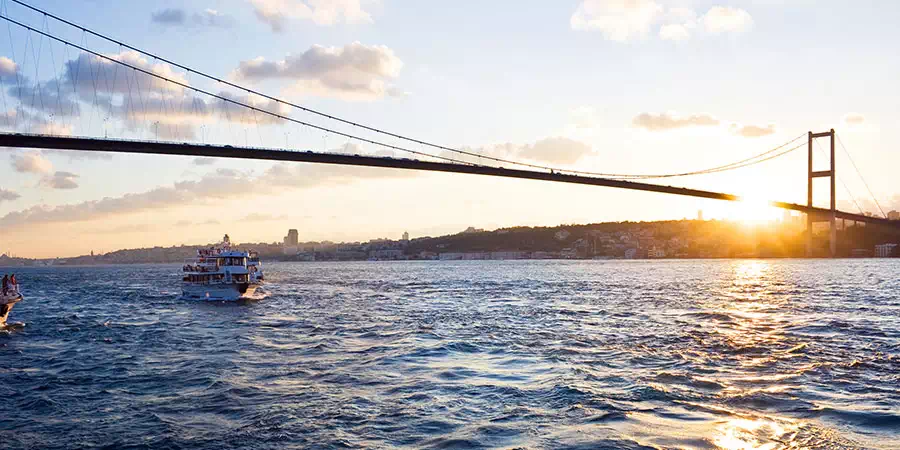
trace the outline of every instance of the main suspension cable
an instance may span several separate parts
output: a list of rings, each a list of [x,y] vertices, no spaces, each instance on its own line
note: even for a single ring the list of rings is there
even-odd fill
[[[739,161],[722,166],[689,172],[666,174],[621,174],[562,169],[555,167],[512,160],[449,147],[395,133],[332,115],[279,98],[264,93],[194,69],[133,46],[99,32],[77,24],[19,0],[10,0],[24,7],[117,45],[166,63],[190,73],[194,73],[212,81],[282,104],[331,120],[362,129],[420,145],[495,162],[551,171],[623,179],[645,179],[679,177],[712,173],[746,167],[773,158],[768,158],[748,164],[743,163],[765,156],[796,141],[796,139],[761,154]],[[409,150],[403,150],[411,153],[468,164],[472,163]],[[332,132],[348,137],[349,135],[331,130]],[[324,127],[313,126],[327,132]],[[384,143],[387,148],[396,147]],[[371,142],[364,139],[360,141]]]
[[[91,50],[87,48],[33,28],[8,17],[0,17],[1,18],[28,30],[58,41],[95,56],[114,63],[120,64],[133,70],[195,92],[200,93],[227,103],[231,103],[248,109],[266,114],[279,119],[307,126],[325,132],[357,140],[378,146],[431,158],[439,159],[451,162],[468,165],[475,165],[468,162],[442,156],[425,153],[357,136],[299,120],[270,111],[199,88],[177,81]]]

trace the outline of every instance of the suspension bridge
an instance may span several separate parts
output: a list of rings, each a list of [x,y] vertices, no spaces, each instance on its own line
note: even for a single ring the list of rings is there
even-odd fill
[[[811,251],[813,222],[829,222],[831,255],[835,255],[837,219],[900,229],[900,221],[889,220],[856,165],[852,163],[883,217],[866,214],[844,184],[859,213],[837,210],[835,156],[836,142],[853,161],[835,130],[805,133],[771,149],[731,163],[690,171],[648,174],[611,173],[555,167],[441,145],[332,115],[220,78],[131,45],[18,0],[4,0],[0,5],[0,19],[6,23],[10,54],[0,54],[0,89],[3,113],[0,117],[0,147],[14,148],[131,153],[285,161],[457,173],[589,185],[729,201],[744,201],[740,195],[647,182],[657,180],[726,172],[754,166],[807,148],[807,204],[773,201],[769,205],[806,214],[808,247]],[[342,151],[313,151],[289,135],[298,136],[319,133],[346,141]],[[813,144],[824,137],[830,140],[830,169],[813,171]],[[830,207],[813,207],[813,179],[830,178]],[[360,143],[409,157],[360,155],[346,151]],[[279,126],[285,137],[285,146],[264,146],[264,133],[274,140],[273,128]],[[258,136],[259,145],[249,145],[251,131]]]

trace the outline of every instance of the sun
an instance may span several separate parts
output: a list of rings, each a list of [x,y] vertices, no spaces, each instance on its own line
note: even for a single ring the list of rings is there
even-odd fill
[[[750,225],[767,223],[776,221],[784,214],[781,210],[770,205],[769,199],[757,194],[753,195],[741,196],[742,200],[734,202],[723,202],[709,208],[710,217],[717,217],[726,220],[740,222]]]
[[[755,223],[770,222],[776,220],[779,216],[780,210],[772,206],[769,200],[759,196],[744,196],[741,201],[735,204],[734,213],[734,220],[750,223]]]

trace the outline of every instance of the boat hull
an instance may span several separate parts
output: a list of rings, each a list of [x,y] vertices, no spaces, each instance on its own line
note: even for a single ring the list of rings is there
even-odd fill
[[[7,321],[8,316],[12,309],[15,304],[23,299],[22,295],[17,293],[18,294],[13,294],[4,296],[0,295],[0,326],[5,326]]]
[[[257,286],[249,283],[224,283],[222,284],[210,284],[206,285],[198,284],[183,284],[183,297],[187,299],[209,301],[236,301],[242,298],[252,296]]]

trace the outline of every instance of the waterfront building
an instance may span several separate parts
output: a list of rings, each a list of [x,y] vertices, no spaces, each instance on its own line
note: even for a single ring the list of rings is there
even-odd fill
[[[890,257],[894,256],[895,251],[899,244],[891,243],[884,243],[886,244],[876,245],[875,248],[875,257],[883,258]]]
[[[289,229],[287,236],[284,237],[284,246],[291,246],[295,247],[298,246],[299,240],[299,234],[297,229]]]
[[[378,260],[396,260],[405,259],[403,251],[398,249],[380,249],[378,250],[374,250],[369,252],[369,259]]]
[[[888,213],[888,219],[891,220],[900,220],[900,211],[893,210]]]

